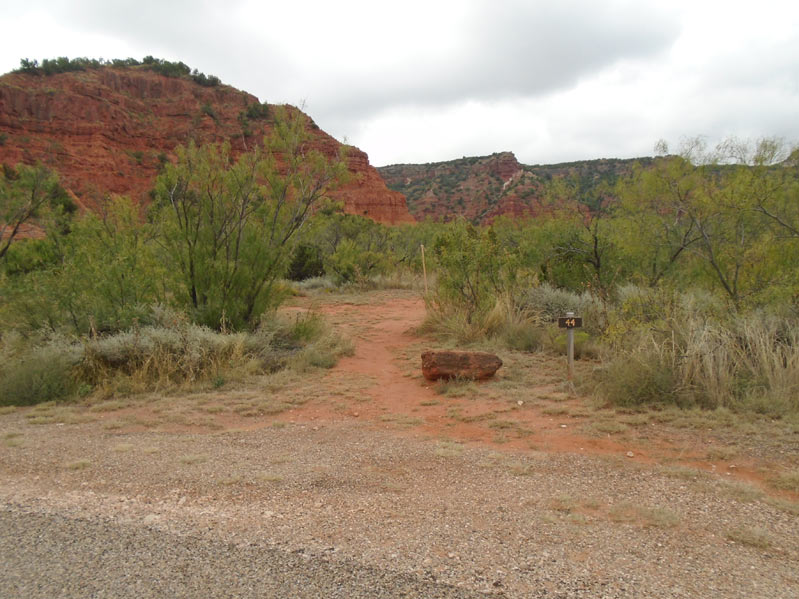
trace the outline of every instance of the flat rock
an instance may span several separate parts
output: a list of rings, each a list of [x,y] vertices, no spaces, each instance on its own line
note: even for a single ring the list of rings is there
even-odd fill
[[[480,380],[492,377],[501,366],[502,362],[498,356],[485,352],[459,351],[426,351],[421,354],[422,362],[422,371],[425,378],[432,381],[440,379],[461,378]]]

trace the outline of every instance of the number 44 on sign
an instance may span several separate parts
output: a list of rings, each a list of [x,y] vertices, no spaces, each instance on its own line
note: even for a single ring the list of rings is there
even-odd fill
[[[558,324],[559,328],[568,328],[566,329],[575,328],[582,328],[582,317],[576,317],[569,316],[565,317],[558,317]]]

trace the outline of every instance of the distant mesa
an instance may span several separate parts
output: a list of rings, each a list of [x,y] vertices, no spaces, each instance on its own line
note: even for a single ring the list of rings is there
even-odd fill
[[[601,182],[612,184],[619,176],[630,172],[634,163],[649,164],[652,158],[641,158],[633,160],[610,159],[590,160],[549,165],[526,165],[519,163],[513,152],[501,152],[487,156],[463,158],[449,161],[423,164],[400,164],[381,167],[377,169],[391,189],[404,194],[411,214],[418,220],[448,220],[460,216],[474,223],[489,224],[501,215],[517,218],[538,216],[548,210],[545,200],[545,184],[553,178],[566,175],[576,177],[588,195],[595,192]]]
[[[96,208],[109,194],[124,194],[145,205],[163,161],[174,159],[174,149],[193,140],[200,143],[229,141],[234,155],[258,145],[272,125],[268,105],[249,93],[222,84],[218,78],[191,71],[184,63],[170,63],[149,57],[143,61],[125,60],[102,63],[85,59],[42,61],[24,61],[21,70],[0,76],[0,163],[9,164],[42,162],[59,173],[61,181],[81,207]],[[402,193],[388,188],[375,168],[370,165],[366,153],[349,146],[347,160],[352,180],[331,194],[348,213],[362,215],[384,224],[414,223]],[[338,155],[341,144],[311,122],[314,148],[331,157]]]

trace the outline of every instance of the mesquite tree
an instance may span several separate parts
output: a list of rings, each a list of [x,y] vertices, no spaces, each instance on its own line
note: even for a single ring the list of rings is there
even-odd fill
[[[161,240],[165,260],[175,274],[178,291],[175,299],[189,308],[197,321],[212,327],[231,327],[237,329],[257,324],[260,314],[281,302],[276,282],[285,272],[295,235],[305,223],[313,208],[347,172],[342,159],[332,160],[310,147],[311,136],[308,118],[298,111],[278,111],[271,132],[265,139],[263,148],[256,148],[234,160],[228,144],[198,147],[192,144],[178,150],[178,163],[168,165],[156,181],[157,218],[162,228]]]

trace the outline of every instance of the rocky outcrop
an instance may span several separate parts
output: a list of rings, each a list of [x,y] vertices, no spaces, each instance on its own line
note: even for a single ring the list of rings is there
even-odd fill
[[[498,215],[528,216],[537,214],[540,201],[540,180],[526,172],[513,153],[504,152],[482,157],[464,158],[446,162],[417,165],[395,165],[378,168],[390,188],[405,194],[409,209],[416,219],[448,220],[457,216],[462,216],[473,222],[490,222]]]
[[[497,370],[502,366],[502,362],[496,355],[484,352],[456,351],[427,351],[421,354],[422,364],[422,372],[426,379],[432,381],[442,379],[461,378],[473,380],[481,380],[493,377]]]
[[[65,187],[75,195],[81,205],[94,208],[108,194],[125,194],[146,205],[155,178],[163,161],[173,159],[174,148],[193,139],[199,143],[230,141],[234,154],[243,152],[259,142],[270,129],[270,118],[246,118],[247,107],[261,104],[255,96],[224,85],[204,87],[187,78],[169,78],[141,68],[102,68],[47,76],[11,73],[0,77],[0,162],[8,164],[43,162],[58,172]],[[346,158],[353,176],[351,181],[330,195],[344,204],[345,211],[390,224],[413,222],[402,194],[388,189],[376,169],[370,165],[366,153],[351,147]],[[315,148],[332,157],[338,155],[341,144],[311,123]]]
[[[578,200],[592,203],[599,195],[608,193],[601,188],[611,189],[617,178],[630,172],[635,161],[647,167],[654,160],[646,157],[633,160],[621,159],[599,159],[549,165],[526,165],[519,163],[512,152],[502,152],[482,157],[467,157],[446,162],[423,164],[401,164],[382,167],[378,169],[389,187],[405,194],[410,212],[418,219],[448,220],[460,216],[476,223],[488,224],[501,216],[516,218],[535,217],[552,210],[553,206],[545,199],[545,183],[558,177],[569,177],[579,185]]]

